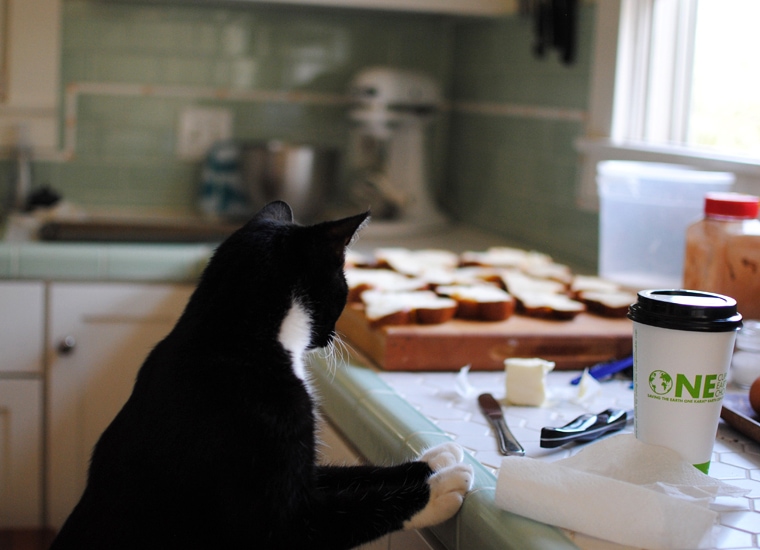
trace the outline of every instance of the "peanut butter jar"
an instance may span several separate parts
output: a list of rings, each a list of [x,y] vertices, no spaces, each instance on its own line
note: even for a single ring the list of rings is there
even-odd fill
[[[683,286],[688,289],[719,293],[736,299],[738,310],[745,319],[760,319],[760,222],[758,215],[760,197],[736,193],[708,193],[705,198],[704,218],[688,227],[686,237]]]

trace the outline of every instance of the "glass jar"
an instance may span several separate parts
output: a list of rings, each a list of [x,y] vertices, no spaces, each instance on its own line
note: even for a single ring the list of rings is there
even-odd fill
[[[689,226],[686,233],[686,246],[684,264],[684,288],[722,294],[735,298],[739,311],[745,319],[760,319],[760,222],[757,218],[760,202],[760,197],[736,193],[708,193],[705,198],[704,219]]]
[[[734,384],[747,390],[757,378],[760,377],[760,320],[745,320],[741,329],[737,334],[736,343],[731,365],[731,377]]]

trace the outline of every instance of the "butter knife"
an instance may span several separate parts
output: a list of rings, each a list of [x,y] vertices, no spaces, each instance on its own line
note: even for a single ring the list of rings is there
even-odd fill
[[[500,453],[507,456],[515,455],[524,456],[525,450],[516,439],[509,429],[506,422],[500,405],[490,393],[483,393],[478,398],[478,402],[481,410],[496,432]]]

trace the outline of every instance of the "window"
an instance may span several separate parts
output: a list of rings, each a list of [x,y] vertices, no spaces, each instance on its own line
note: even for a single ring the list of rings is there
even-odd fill
[[[584,156],[582,180],[579,195],[580,206],[596,207],[595,167],[597,162],[608,159],[638,160],[689,164],[703,169],[732,171],[737,175],[736,190],[760,194],[760,64],[751,42],[754,35],[752,25],[760,15],[760,3],[755,0],[605,0],[597,3],[596,35],[589,117],[585,136],[578,141],[578,148]]]
[[[694,63],[688,126],[685,140],[689,145],[712,148],[729,153],[760,158],[760,64],[754,43],[760,14],[760,3],[755,0],[700,0],[698,4],[694,50]]]

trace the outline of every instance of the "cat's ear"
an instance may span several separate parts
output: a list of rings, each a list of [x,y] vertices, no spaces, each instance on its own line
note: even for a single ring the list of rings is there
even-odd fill
[[[334,221],[326,222],[323,224],[328,238],[337,258],[343,259],[346,247],[351,243],[362,227],[368,223],[371,213],[367,211],[360,214]]]
[[[293,215],[291,207],[283,201],[278,200],[269,203],[260,210],[254,217],[255,220],[268,220],[288,222],[293,222]]]

